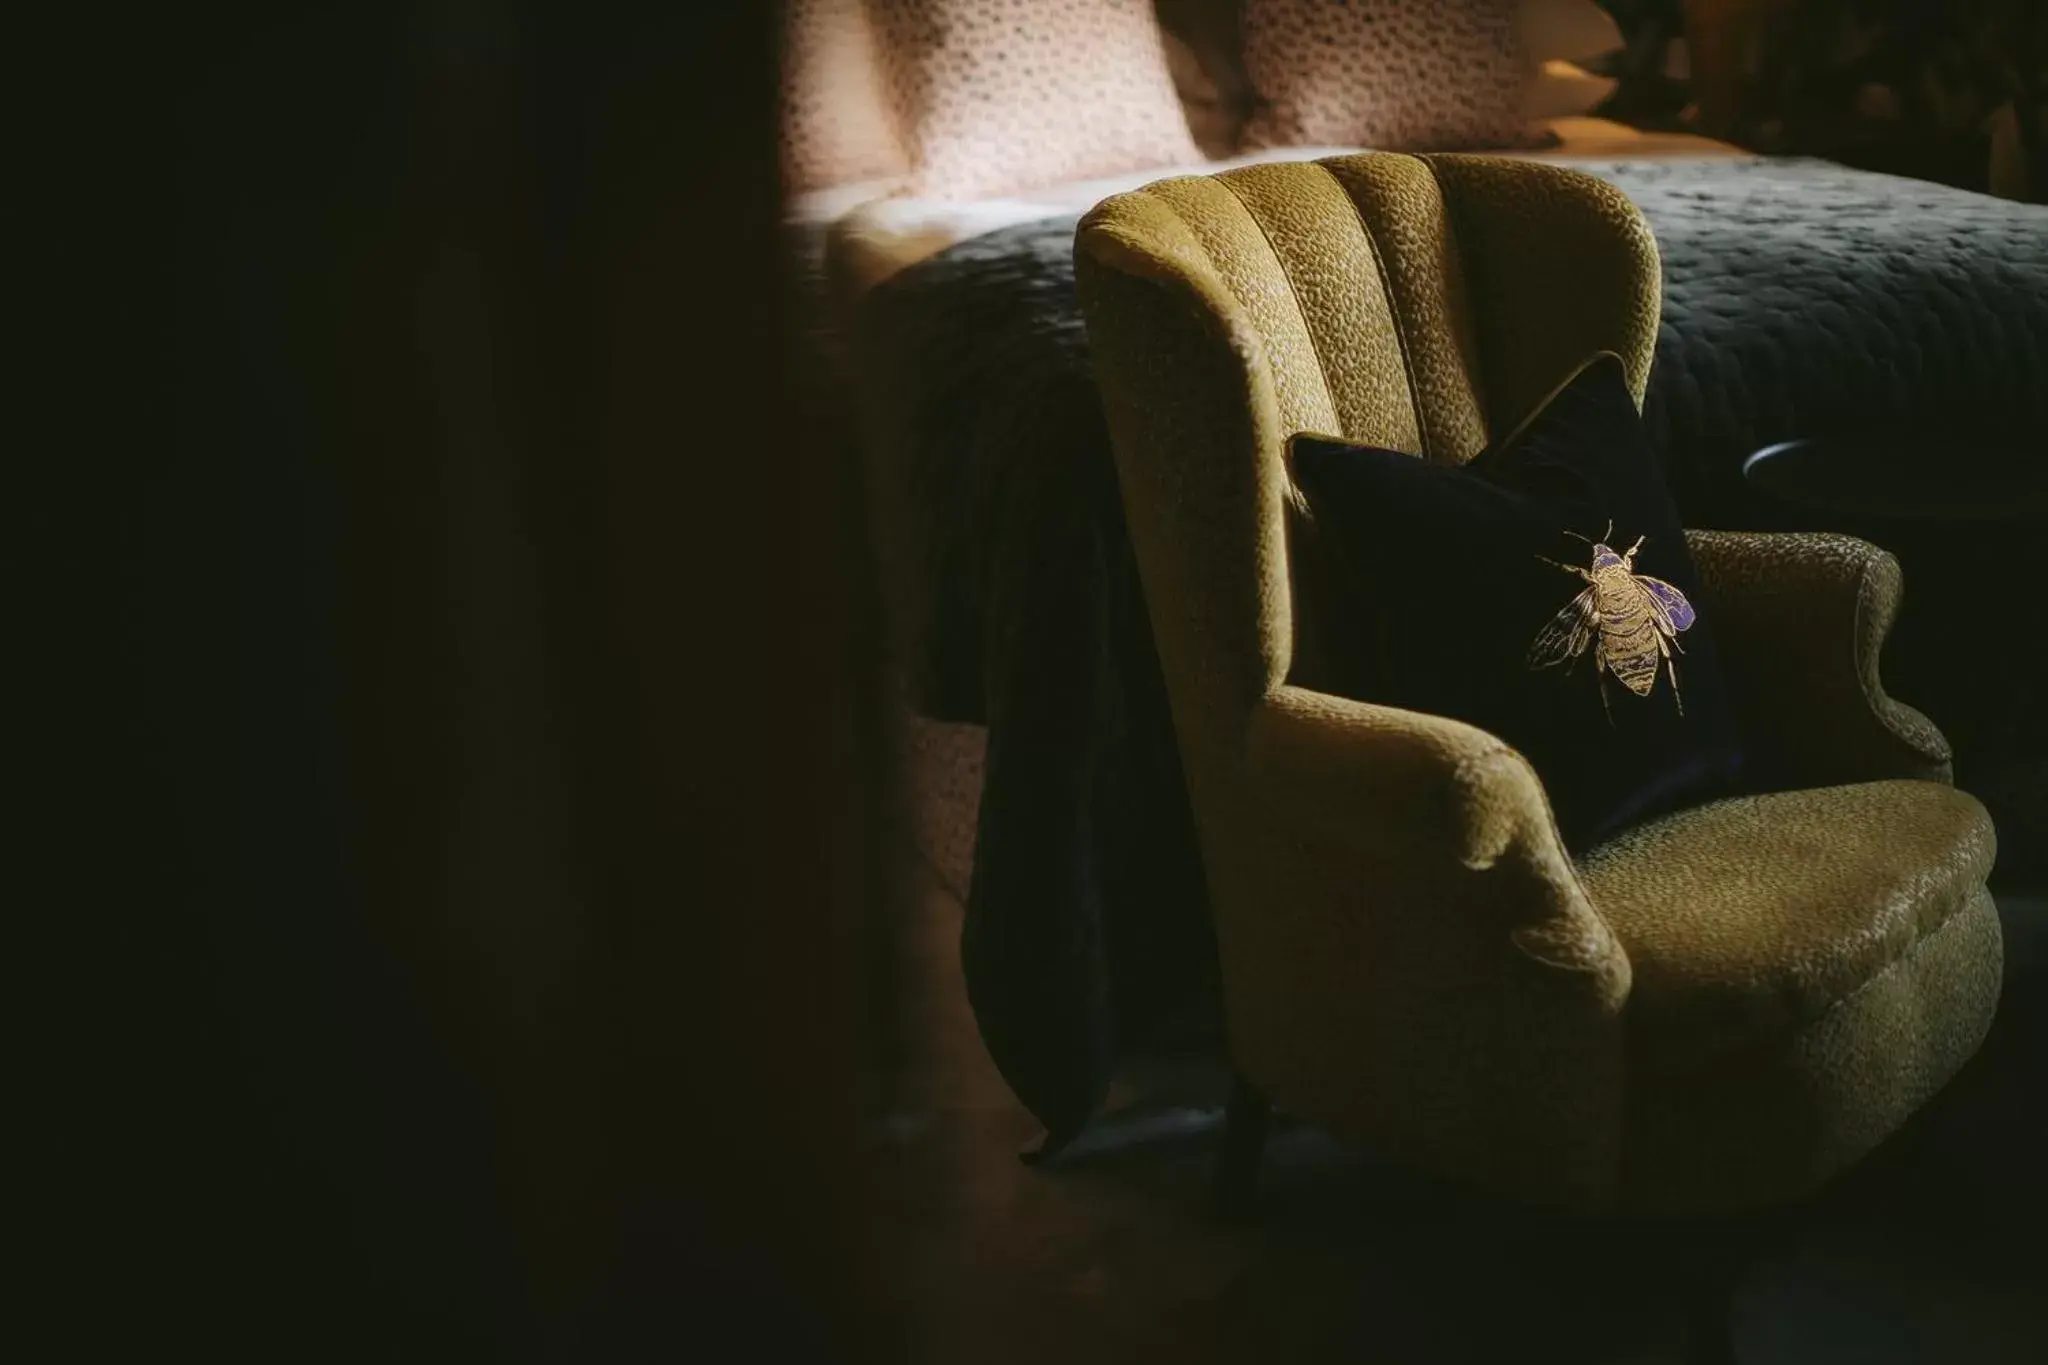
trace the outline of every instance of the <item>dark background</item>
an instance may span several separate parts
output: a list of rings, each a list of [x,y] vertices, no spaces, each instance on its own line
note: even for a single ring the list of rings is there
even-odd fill
[[[22,974],[50,979],[28,1047],[51,1092],[22,1121],[42,1142],[27,1181],[52,1204],[32,1257],[64,1295],[42,1302],[75,1350],[192,1343],[225,1360],[686,1358],[717,1333],[815,1359],[856,1357],[890,1330],[864,1290],[861,1145],[874,1036],[859,970],[876,890],[879,809],[859,545],[847,541],[830,441],[786,444],[764,470],[762,431],[806,430],[806,399],[788,386],[776,232],[773,6],[716,4],[605,10],[451,3],[184,14],[145,22],[96,13],[17,49],[53,187],[20,197],[48,240],[18,259],[53,323],[25,334],[45,354],[73,502],[22,499],[55,534],[31,594],[56,606],[54,760],[36,801],[66,832],[44,844],[61,896],[26,907],[67,939],[65,962],[22,949]]]

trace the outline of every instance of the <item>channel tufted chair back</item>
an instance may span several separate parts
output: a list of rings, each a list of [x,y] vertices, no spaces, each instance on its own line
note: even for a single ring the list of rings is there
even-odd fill
[[[1282,449],[1289,435],[1307,430],[1462,464],[1532,411],[1587,354],[1609,349],[1622,357],[1639,404],[1655,343],[1661,288],[1657,247],[1639,211],[1613,186],[1563,169],[1493,158],[1367,154],[1167,180],[1105,202],[1083,221],[1077,266],[1100,365],[1113,367],[1109,396],[1128,487],[1200,478],[1232,478],[1242,491],[1203,498],[1204,511],[1230,509],[1229,525],[1203,526],[1188,573],[1210,577],[1173,594],[1217,606],[1189,645],[1229,678],[1242,708],[1285,676],[1292,651],[1292,621],[1284,546]],[[1226,422],[1244,459],[1197,463],[1187,455],[1212,445]],[[1151,390],[1173,393],[1172,402],[1120,414],[1115,398]],[[1159,440],[1165,421],[1189,422],[1194,445]],[[1181,499],[1137,499],[1131,513],[1140,519]],[[1186,366],[1204,367],[1199,399]],[[1146,545],[1170,537],[1133,528]],[[1161,308],[1180,312],[1173,324],[1155,315]],[[1176,468],[1150,468],[1154,454]]]
[[[1615,187],[1565,168],[1495,157],[1363,154],[1163,181],[1098,205],[1077,232],[1077,279],[1215,907],[1232,1061],[1271,1100],[1410,1162],[1529,1197],[1584,1206],[1702,1207],[1757,1202],[1806,1190],[1880,1139],[1978,1044],[1998,993],[1997,923],[1983,890],[1991,837],[1980,807],[1946,785],[1947,749],[1926,720],[1882,695],[1874,660],[1897,597],[1896,565],[1874,548],[1839,537],[1690,536],[1736,698],[1752,731],[1786,737],[1779,770],[1811,784],[1878,783],[1876,798],[1841,784],[1747,799],[1665,821],[1656,848],[1629,843],[1575,865],[1560,845],[1540,783],[1522,756],[1488,733],[1452,720],[1330,696],[1302,684],[1288,546],[1287,438],[1306,430],[1461,463],[1519,424],[1593,351],[1617,352],[1640,404],[1659,322],[1660,262],[1648,224]],[[1858,885],[1813,872],[1800,839],[1835,840],[1854,823],[1886,831]],[[1744,671],[1743,654],[1807,668],[1796,698]],[[1914,1060],[1875,1090],[1863,1072],[1882,1045]],[[1679,889],[1737,868],[1727,906]]]

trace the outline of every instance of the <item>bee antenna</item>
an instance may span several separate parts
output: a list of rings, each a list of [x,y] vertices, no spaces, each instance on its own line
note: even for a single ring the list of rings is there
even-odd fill
[[[1595,543],[1595,542],[1579,533],[1567,529],[1562,532],[1568,536],[1579,539],[1590,545]]]
[[[1602,537],[1602,543],[1607,543],[1611,538],[1613,526],[1613,522],[1610,517]]]

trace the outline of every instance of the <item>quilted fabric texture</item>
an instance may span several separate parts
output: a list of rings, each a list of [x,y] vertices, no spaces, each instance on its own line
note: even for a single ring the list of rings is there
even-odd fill
[[[1739,524],[1747,504],[1739,466],[1744,455],[1790,435],[1922,434],[1933,449],[1960,440],[2013,451],[2037,450],[2048,435],[2048,209],[1811,160],[1759,158],[1686,165],[1652,162],[1588,167],[1623,187],[1655,227],[1667,270],[1656,382],[1644,410],[1654,441],[1665,453],[1673,492],[1696,526]]]
[[[1662,266],[1660,288],[1636,298],[1597,281],[1594,295],[1641,309],[1655,339],[1655,367],[1645,365],[1644,419],[1678,505],[1691,526],[1756,525],[1740,467],[1747,454],[1790,433],[1853,440],[1864,431],[1928,433],[1931,447],[1991,432],[1997,447],[2024,450],[2048,433],[2048,209],[1813,161],[1754,160],[1574,163],[1615,186],[1648,223],[1638,250]],[[1050,391],[1094,380],[1073,280],[1075,217],[1049,218],[967,240],[898,276],[863,305],[874,325],[869,349],[888,352],[901,389],[889,395],[920,467],[910,473],[921,498],[1031,459],[1043,443],[1031,429],[982,420],[989,402],[1027,413]],[[1443,284],[1444,296],[1403,302],[1432,311],[1408,342],[1419,383],[1445,372],[1434,352],[1474,346],[1483,310],[1461,311],[1463,266],[1418,275]],[[970,591],[992,533],[987,523],[924,512],[948,545],[947,591]],[[1382,237],[1415,237],[1418,258],[1444,251],[1444,233],[1404,212],[1380,222]],[[1398,181],[1369,161],[1333,163],[1353,195],[1370,192],[1362,176]],[[1570,293],[1573,280],[1499,271],[1509,288]],[[1468,454],[1483,445],[1474,406],[1457,418]],[[1525,246],[1511,230],[1470,260]],[[1109,460],[1098,422],[1085,435],[1099,443],[1087,458]],[[1387,262],[1394,288],[1410,287],[1399,260]],[[1583,256],[1573,271],[1613,268]],[[1403,207],[1422,214],[1432,201],[1409,198]]]
[[[1472,725],[1289,686],[1298,620],[1287,534],[1287,437],[1330,420],[1346,439],[1423,453],[1428,431],[1458,432],[1460,404],[1475,403],[1486,428],[1512,428],[1587,350],[1614,350],[1640,395],[1657,321],[1657,257],[1639,215],[1610,186],[1569,172],[1486,158],[1383,159],[1413,168],[1384,202],[1351,201],[1350,228],[1302,222],[1363,158],[1276,168],[1300,187],[1257,183],[1240,173],[1170,182],[1106,201],[1081,222],[1077,279],[1214,904],[1233,1059],[1277,1102],[1415,1163],[1539,1199],[1594,1205],[1705,1206],[1799,1193],[1855,1158],[1946,1079],[1988,1027],[1999,972],[1996,928],[1980,886],[1990,847],[1980,807],[1945,788],[1903,782],[1837,796],[1807,791],[1684,813],[1578,869],[1563,850],[1537,777],[1520,754]],[[1454,261],[1472,300],[1460,343],[1440,337],[1434,384],[1415,383],[1407,344],[1428,331],[1388,297],[1402,256],[1425,298],[1454,295],[1443,266]],[[1760,574],[1729,571],[1729,561],[1772,544],[1720,544],[1714,604],[1763,640],[1777,627]],[[1859,604],[1877,587],[1807,599],[1807,627],[1850,653],[1823,672],[1865,677]],[[1871,868],[1792,865],[1826,834],[1850,841],[1860,819],[1888,846]],[[1718,1098],[1750,1099],[1765,1117],[1683,1126],[1693,1079]],[[1863,743],[1896,720],[1878,713],[1874,730],[1832,729],[1850,745],[1837,762],[1912,761],[1909,748],[1874,756]],[[1723,1056],[1697,1039],[1727,1015],[1741,1019],[1743,1050]],[[1685,924],[1749,925],[1740,945],[1703,929],[1691,958]],[[1657,932],[1625,912],[1661,901],[1677,923]],[[1432,246],[1398,225],[1409,217],[1451,228]],[[1381,299],[1358,306],[1330,284],[1360,278]],[[1641,1034],[1658,1040],[1671,1070],[1643,1069]],[[1387,388],[1334,376],[1361,366],[1399,377]],[[1642,995],[1624,924],[1645,944]],[[1811,707],[1787,673],[1780,706]],[[1810,566],[1831,547],[1772,556]],[[1611,921],[1598,895],[1604,885],[1625,913]],[[1749,867],[1743,877],[1706,875],[1716,863]],[[1750,847],[1774,814],[1786,828]],[[1662,855],[1693,872],[1661,877]]]
[[[1355,145],[1391,150],[1427,151],[1539,145],[1546,139],[1524,120],[1525,85],[1531,74],[1522,43],[1515,0],[1246,0],[1242,17],[1244,68],[1260,104],[1244,134],[1248,146]]]
[[[912,159],[912,192],[933,197],[968,199],[1147,167],[1166,168],[1200,161],[1168,69],[1150,0],[871,0],[884,43],[899,116]]]
[[[780,108],[780,151],[785,187],[796,193],[846,183],[903,175],[909,163],[897,131],[896,114],[863,0],[785,0]]]

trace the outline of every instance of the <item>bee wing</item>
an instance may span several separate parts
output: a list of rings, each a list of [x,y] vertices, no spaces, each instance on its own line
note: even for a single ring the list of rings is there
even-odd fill
[[[1645,575],[1636,575],[1633,580],[1650,598],[1662,623],[1668,625],[1667,635],[1687,630],[1693,623],[1696,617],[1694,609],[1680,590],[1665,581]]]
[[[1597,627],[1596,590],[1589,586],[1555,615],[1533,641],[1528,656],[1529,667],[1536,669],[1553,666],[1575,658],[1585,650],[1593,637]]]

